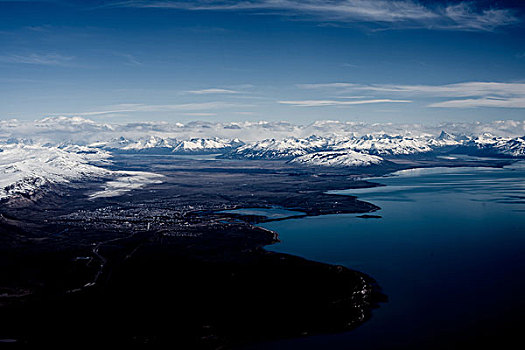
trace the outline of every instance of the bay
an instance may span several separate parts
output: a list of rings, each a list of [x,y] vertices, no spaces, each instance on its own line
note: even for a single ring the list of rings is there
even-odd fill
[[[342,195],[356,195],[359,199],[378,205],[382,209],[374,213],[382,218],[364,218],[349,214],[310,217],[265,223],[263,227],[277,232],[282,242],[265,248],[271,251],[293,254],[317,261],[342,265],[365,273],[375,278],[390,300],[374,310],[372,318],[359,328],[343,334],[313,336],[256,345],[252,349],[389,349],[454,348],[509,341],[520,338],[518,331],[523,325],[522,317],[525,306],[525,163],[521,161],[503,168],[438,168],[405,170],[386,177],[368,179],[385,186],[330,192]]]

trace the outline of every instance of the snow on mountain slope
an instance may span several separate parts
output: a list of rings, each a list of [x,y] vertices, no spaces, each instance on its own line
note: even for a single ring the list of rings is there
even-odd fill
[[[87,146],[94,148],[98,148],[106,150],[121,149],[126,147],[133,143],[134,141],[128,139],[122,136],[117,138],[113,138],[107,141],[99,141],[91,143]]]
[[[433,126],[413,124],[374,123],[331,121],[317,121],[308,125],[298,125],[281,121],[248,121],[223,123],[201,122],[176,123],[158,122],[136,122],[124,124],[106,124],[79,117],[52,117],[30,122],[14,120],[0,121],[0,137],[7,143],[26,145],[43,145],[74,153],[82,153],[85,159],[96,157],[93,148],[114,153],[161,154],[203,154],[220,153],[222,158],[241,159],[272,159],[288,160],[315,152],[340,151],[349,150],[389,158],[411,155],[442,155],[453,152],[483,156],[525,157],[524,143],[525,121],[497,121],[489,123],[450,123]]]
[[[48,184],[68,183],[68,182],[90,177],[98,177],[110,175],[110,171],[93,165],[88,164],[89,159],[82,153],[69,152],[55,147],[48,147],[28,145],[4,145],[0,147],[0,200],[18,194],[30,194],[36,190]],[[109,155],[101,151],[95,156],[90,156],[100,161],[106,159]]]
[[[72,145],[61,148],[57,147],[49,147],[38,145],[12,144],[1,144],[0,149],[0,200],[10,198],[18,195],[30,196],[40,190],[45,190],[50,185],[56,184],[66,185],[73,182],[95,179],[107,181],[106,187],[109,191],[116,186],[121,190],[114,195],[121,194],[125,186],[130,190],[159,180],[159,175],[149,173],[115,172],[96,165],[108,164],[111,155],[107,152],[83,146]],[[123,181],[127,186],[122,185]]]
[[[295,164],[299,164],[311,166],[349,167],[362,167],[380,164],[384,161],[383,158],[350,150],[344,151],[328,151],[312,153],[295,158],[288,162]]]
[[[160,150],[164,149],[169,150],[173,149],[176,140],[168,138],[163,138],[156,136],[149,136],[151,137],[140,139],[135,142],[130,142],[119,149],[127,151],[139,151],[150,150],[155,149]]]
[[[334,150],[352,150],[373,155],[386,156],[406,155],[429,152],[433,150],[427,139],[396,136],[384,135],[366,135],[359,138],[352,138],[338,142],[334,148]]]
[[[251,143],[238,148],[223,157],[228,158],[259,159],[290,159],[312,153],[324,151],[354,151],[371,155],[386,156],[391,156],[408,155],[420,153],[430,152],[439,147],[460,144],[454,140],[441,140],[430,138],[417,138],[398,136],[392,136],[386,134],[368,135],[360,137],[323,137],[311,136],[307,138],[288,138],[280,140],[270,139]]]
[[[465,143],[464,146],[472,148],[479,152],[484,152],[488,154],[509,156],[516,157],[521,157],[525,156],[525,138],[520,137],[514,138],[496,137],[490,134],[485,133]]]
[[[521,138],[516,138],[508,140],[505,144],[500,147],[495,148],[498,149],[500,153],[507,155],[509,155],[515,157],[524,157],[525,155],[525,137]]]
[[[194,138],[186,140],[178,140],[174,138],[168,138],[152,135],[152,136],[140,138],[135,141],[121,137],[105,142],[97,142],[90,144],[90,147],[95,147],[119,153],[137,153],[166,154],[173,153],[177,154],[198,153],[219,153],[228,151],[243,144],[239,139],[203,138]]]
[[[460,145],[465,141],[469,139],[469,138],[464,135],[460,136],[456,136],[449,133],[443,130],[442,130],[440,134],[437,138],[430,138],[430,142],[433,147],[456,146]]]
[[[454,135],[466,135],[470,137],[475,137],[486,132],[490,133],[496,136],[513,138],[525,136],[525,120],[508,120],[488,122],[452,123],[445,123],[437,125],[382,123],[370,123],[360,122],[324,120],[305,125],[300,125],[282,121],[247,121],[225,122],[193,121],[185,123],[173,122],[148,121],[123,123],[108,123],[91,120],[87,118],[76,116],[69,117],[59,116],[29,121],[12,119],[6,120],[0,120],[0,138],[32,139],[37,144],[51,143],[55,144],[66,141],[78,144],[87,145],[96,142],[105,142],[122,137],[129,140],[136,140],[152,135],[160,137],[181,140],[188,140],[192,138],[201,138],[208,139],[212,138],[231,139],[239,138],[245,142],[261,141],[265,139],[306,138],[310,135],[317,135],[323,137],[359,137],[369,134],[378,134],[399,135],[407,137],[422,137],[430,135],[436,137],[443,130]]]
[[[243,142],[238,139],[227,139],[213,138],[209,139],[201,138],[193,138],[189,140],[180,141],[173,149],[173,153],[179,153],[214,152],[224,152],[231,149],[238,147],[244,144]]]
[[[101,190],[93,192],[89,196],[90,199],[119,196],[129,191],[141,188],[149,184],[161,183],[164,176],[162,175],[149,172],[131,171],[112,171],[112,180],[105,182],[104,186]]]
[[[240,147],[225,155],[224,158],[237,159],[289,159],[325,149],[330,146],[330,139],[315,136],[311,136],[305,139],[297,138],[286,138],[281,140],[271,139],[267,139],[262,141],[250,143]]]

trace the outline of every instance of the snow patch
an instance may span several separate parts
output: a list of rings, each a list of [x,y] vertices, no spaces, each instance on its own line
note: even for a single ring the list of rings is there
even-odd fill
[[[114,180],[106,182],[104,188],[89,195],[89,199],[113,197],[122,195],[132,190],[139,189],[147,185],[162,183],[163,175],[148,172],[130,171],[114,171],[113,174],[117,176]]]

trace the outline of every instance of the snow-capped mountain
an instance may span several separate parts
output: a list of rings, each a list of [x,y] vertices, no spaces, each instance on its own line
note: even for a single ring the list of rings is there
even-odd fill
[[[382,134],[369,134],[358,137],[342,137],[338,136],[326,137],[312,136],[305,138],[266,139],[262,141],[252,142],[233,149],[228,153],[224,154],[222,158],[238,159],[289,160],[317,152],[353,151],[365,154],[394,158],[401,156],[441,154],[451,152],[483,155],[520,157],[525,155],[523,138],[514,138],[494,137],[490,135],[482,135],[474,138],[463,135],[455,135],[442,131],[438,138],[428,135],[416,137]]]
[[[446,142],[456,142],[456,137],[443,130],[442,130],[439,136],[438,136],[436,140]]]
[[[409,155],[421,153],[431,152],[437,148],[446,146],[457,145],[460,143],[452,139],[416,138],[411,137],[395,136],[384,134],[377,135],[365,135],[361,137],[323,137],[311,136],[307,138],[288,138],[280,140],[271,139],[250,143],[236,149],[223,157],[227,158],[248,159],[291,159],[316,152],[327,151],[353,151],[372,155],[383,156],[390,156]]]
[[[159,137],[155,135],[144,137],[134,140],[128,139],[122,136],[107,142],[100,142],[92,143],[88,146],[99,148],[113,152],[120,153],[170,153],[177,142],[175,139]]]
[[[238,139],[221,139],[216,137],[207,139],[205,138],[194,138],[187,140],[179,141],[173,149],[172,153],[224,153],[238,147],[239,147],[245,144]]]
[[[505,144],[499,147],[494,147],[497,149],[503,154],[508,155],[515,157],[524,157],[525,155],[525,137],[520,137],[522,138],[516,138],[508,140]]]
[[[470,138],[464,135],[458,135],[460,136],[453,135],[443,130],[442,130],[440,134],[437,138],[431,138],[431,141],[434,147],[438,146],[455,146],[460,145],[465,141],[469,140]]]
[[[113,138],[107,141],[100,141],[94,142],[89,144],[89,147],[98,148],[107,150],[120,149],[124,148],[130,145],[130,144],[134,142],[122,136],[117,138]]]
[[[0,145],[0,200],[9,197],[19,194],[30,194],[48,184],[54,184],[65,183],[90,177],[101,177],[110,175],[109,170],[89,164],[89,159],[101,161],[106,160],[110,155],[102,151],[92,154],[71,152],[55,147],[50,147],[16,144]]]
[[[380,135],[367,135],[357,138],[353,138],[346,140],[341,140],[334,146],[334,150],[352,150],[373,155],[384,156],[410,155],[420,153],[431,152],[433,149],[428,139],[397,136],[392,136],[385,134]]]
[[[379,160],[365,156],[376,156],[389,160],[413,155],[432,156],[438,154],[458,153],[484,156],[525,157],[525,138],[515,136],[525,129],[525,123],[516,121],[504,121],[487,124],[477,123],[460,125],[446,124],[442,130],[419,126],[401,126],[328,121],[316,122],[307,126],[294,125],[284,122],[248,122],[226,123],[192,122],[187,124],[151,123],[132,123],[124,125],[102,124],[79,117],[53,117],[27,123],[14,120],[0,121],[0,174],[1,198],[10,193],[23,193],[50,183],[61,183],[94,176],[123,177],[99,166],[113,154],[123,153],[156,154],[205,154],[220,153],[222,158],[256,160],[287,160],[298,159],[292,164],[322,164],[334,166],[358,166]],[[225,135],[246,135],[246,140],[216,136]],[[186,137],[193,134],[200,137]]]
[[[314,152],[324,150],[330,147],[332,140],[326,138],[314,136],[311,136],[307,138],[286,138],[281,140],[273,139],[269,139],[244,145],[235,149],[229,153],[224,155],[223,158],[236,159],[267,159],[265,160],[282,159],[287,160]]]
[[[121,148],[121,150],[130,151],[137,151],[154,150],[152,149],[161,150],[172,150],[176,141],[168,138],[163,138],[155,136],[151,136],[148,138],[139,139],[135,142],[129,142],[128,144]]]
[[[72,145],[61,147],[51,147],[39,145],[28,145],[20,143],[0,144],[0,200],[18,196],[29,197],[40,191],[45,191],[51,185],[65,185],[75,182],[94,179],[106,181],[104,191],[113,195],[120,194],[127,190],[144,186],[145,184],[159,181],[159,175],[145,172],[116,172],[99,166],[109,163],[110,153],[105,151],[84,146]]]
[[[140,138],[136,140],[132,140],[122,137],[105,142],[96,142],[89,145],[91,146],[118,153],[137,153],[164,154],[211,153],[224,153],[243,144],[239,139],[203,138],[194,138],[186,140],[178,140],[174,138],[163,137],[152,135],[152,136]]]
[[[312,166],[346,167],[362,167],[380,164],[384,161],[383,158],[374,155],[366,154],[350,150],[344,151],[328,151],[311,153],[293,159],[288,163]]]
[[[510,138],[500,137],[496,137],[490,134],[485,133],[464,143],[462,148],[467,152],[479,155],[490,155],[494,156],[501,155],[513,157],[525,157],[525,137]]]
[[[74,116],[70,117],[56,116],[30,121],[12,119],[0,120],[0,138],[31,139],[36,144],[56,144],[67,141],[77,144],[87,145],[97,142],[107,142],[121,137],[134,142],[142,138],[148,138],[152,135],[168,139],[187,140],[194,138],[212,139],[216,137],[222,139],[239,139],[247,143],[267,139],[306,138],[312,135],[331,138],[338,137],[359,137],[370,134],[375,135],[386,134],[417,138],[428,136],[438,137],[442,129],[452,135],[464,135],[474,138],[484,133],[489,133],[498,137],[516,138],[525,135],[525,120],[503,120],[490,122],[444,123],[437,125],[382,123],[371,123],[347,121],[322,120],[302,125],[281,121],[241,121],[229,122],[191,121],[186,123],[174,122],[149,121],[122,123],[110,123],[91,120],[84,117]]]
[[[162,154],[205,154],[220,153],[222,158],[254,160],[288,160],[290,164],[318,166],[351,167],[378,165],[395,158],[416,155],[430,156],[454,153],[498,157],[525,157],[525,137],[515,137],[525,130],[525,123],[520,121],[503,121],[486,124],[479,123],[463,124],[444,124],[442,129],[412,125],[373,124],[327,121],[318,122],[305,126],[295,125],[285,122],[241,122],[223,123],[193,122],[186,124],[153,123],[102,124],[82,118],[52,117],[33,122],[23,122],[15,120],[0,121],[0,200],[18,196],[27,196],[56,184],[67,184],[88,179],[97,179],[104,188],[91,194],[93,198],[118,195],[131,189],[161,181],[160,175],[150,173],[113,171],[104,166],[111,162],[110,158],[117,153]],[[235,137],[228,138],[223,136],[242,135],[247,143]]]

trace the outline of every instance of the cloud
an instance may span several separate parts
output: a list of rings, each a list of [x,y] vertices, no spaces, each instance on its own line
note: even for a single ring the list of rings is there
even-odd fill
[[[439,85],[407,85],[385,84],[363,85],[351,83],[338,83],[310,84],[301,84],[297,86],[303,89],[316,89],[327,90],[338,93],[350,93],[358,91],[366,91],[372,93],[377,93],[414,98],[415,97],[440,99],[447,98],[454,98],[454,99],[430,103],[427,107],[460,108],[487,107],[514,108],[525,108],[525,83],[511,82],[469,82]]]
[[[194,94],[202,95],[203,94],[237,94],[241,92],[239,91],[234,90],[219,88],[207,88],[209,89],[194,90],[186,91],[187,93]]]
[[[210,110],[230,108],[247,107],[252,107],[251,105],[225,102],[219,101],[215,101],[211,102],[192,103],[174,104],[155,105],[143,104],[122,104],[114,106],[116,107],[120,107],[124,110],[136,112],[150,112],[173,111],[181,111],[204,110]]]
[[[215,113],[209,113],[197,112],[193,112],[191,113],[183,113],[184,115],[189,116],[214,116],[217,114]]]
[[[386,103],[409,103],[413,101],[407,100],[403,100],[381,99],[373,99],[371,100],[346,101],[334,100],[312,100],[290,101],[278,101],[278,103],[290,105],[298,107],[313,107],[336,106],[359,105],[363,104]]]
[[[315,84],[311,83],[313,84],[297,84],[296,86],[303,89],[310,89],[331,88],[349,88],[356,87],[360,86],[358,84],[348,83],[327,83]]]
[[[49,113],[48,116],[90,116],[113,115],[125,113],[146,112],[163,112],[178,111],[182,112],[187,111],[204,111],[199,113],[193,113],[193,115],[199,114],[203,116],[215,115],[209,111],[220,109],[235,108],[241,108],[252,107],[252,105],[244,104],[230,103],[219,101],[215,102],[190,103],[178,104],[164,104],[160,105],[146,104],[121,104],[110,106],[107,109],[95,111],[60,113]],[[186,115],[190,115],[190,113],[185,113]]]
[[[514,137],[523,136],[525,132],[525,121],[521,120],[496,121],[488,123],[476,122],[466,123],[462,122],[446,123],[434,125],[415,124],[379,123],[370,124],[361,122],[323,120],[304,125],[282,121],[241,121],[224,123],[208,121],[195,121],[183,123],[155,122],[145,122],[117,123],[101,122],[79,117],[52,117],[33,121],[9,120],[0,120],[0,142],[13,138],[33,140],[36,144],[72,142],[80,144],[89,144],[93,142],[113,140],[122,136],[129,139],[137,139],[154,135],[164,137],[175,138],[180,140],[198,137],[238,138],[246,142],[271,138],[280,139],[290,137],[307,137],[311,135],[324,136],[338,135],[343,136],[357,136],[375,133],[397,135],[421,136],[430,134],[437,136],[443,130],[455,135],[477,135],[488,132],[497,136]]]
[[[414,95],[421,95],[433,97],[473,97],[466,99],[455,99],[432,103],[427,106],[430,107],[457,108],[491,107],[508,108],[525,108],[525,83],[478,82],[468,82],[464,83],[441,85],[392,85],[368,87],[362,87],[366,90],[379,91],[383,93],[390,91],[390,92]]]
[[[451,97],[461,96],[459,97],[475,96],[494,95],[498,96],[521,95],[525,95],[525,83],[484,82],[467,82],[461,83],[439,85],[380,85],[358,86],[354,86],[354,89],[383,92],[393,92],[410,94],[414,95],[419,94],[438,96]]]
[[[510,98],[506,98],[486,97],[487,98],[472,99],[468,99],[452,100],[434,103],[429,105],[429,107],[454,108],[462,108],[485,107],[514,108],[525,108],[525,97]]]
[[[125,64],[129,66],[141,66],[142,64],[142,62],[137,59],[134,55],[123,53],[115,53],[115,55],[119,56],[125,59]]]
[[[75,116],[82,117],[106,115],[110,115],[117,114],[125,112],[131,112],[134,110],[125,110],[119,109],[117,110],[112,110],[96,111],[82,112],[62,113],[51,113],[47,115],[52,116]]]
[[[54,53],[45,54],[41,54],[31,53],[33,54],[21,55],[12,54],[10,55],[0,55],[0,62],[6,63],[21,64],[41,65],[52,66],[70,66],[75,57],[71,56],[66,56]]]
[[[451,20],[452,23],[451,30],[455,25],[457,29],[484,30],[492,30],[502,25],[506,25],[516,23],[520,20],[515,16],[511,10],[501,9],[492,9],[494,8],[485,9],[479,12],[475,12],[469,3],[463,2],[448,6],[444,9],[444,15]]]
[[[216,1],[202,0],[189,1],[171,0],[160,0],[154,1],[135,0],[118,2],[108,5],[115,7],[160,8],[199,11],[264,11],[297,17],[301,16],[307,19],[325,22],[337,22],[341,23],[364,22],[419,28],[464,30],[491,31],[498,27],[520,22],[513,10],[495,7],[481,8],[467,1],[444,5],[424,3],[413,0],[334,0],[330,1],[322,0],[220,0]]]

